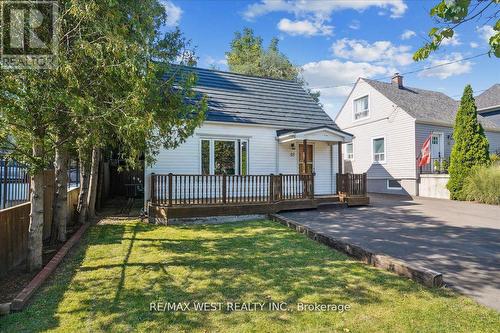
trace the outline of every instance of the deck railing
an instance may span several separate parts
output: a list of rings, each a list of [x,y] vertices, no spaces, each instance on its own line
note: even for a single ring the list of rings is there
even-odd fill
[[[166,206],[192,205],[237,204],[268,203],[287,200],[310,199],[314,198],[314,175],[285,174],[272,175],[248,175],[244,176],[234,175],[190,175],[168,174],[151,174],[151,204]]]
[[[367,177],[366,173],[360,174],[350,174],[352,173],[338,174],[337,172],[337,189],[339,194],[344,193],[349,196],[366,196],[367,190]]]
[[[417,165],[420,174],[448,174],[449,160],[449,159],[444,158],[441,157],[437,158],[431,158],[429,163],[423,166],[418,166],[418,159],[417,161]]]

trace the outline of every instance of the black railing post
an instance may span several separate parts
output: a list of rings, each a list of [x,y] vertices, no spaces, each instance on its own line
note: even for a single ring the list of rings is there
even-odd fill
[[[150,180],[150,194],[151,202],[154,204],[158,203],[156,202],[155,185],[155,173],[151,173]]]
[[[173,175],[174,174],[170,173],[168,175],[168,206],[171,207],[172,207],[172,189],[173,179]]]
[[[226,174],[223,174],[222,179],[222,201],[225,205],[227,201],[227,187],[226,189],[227,181]]]
[[[274,195],[275,179],[275,175],[273,174],[271,174],[269,180],[269,202],[274,202]]]
[[[4,165],[3,172],[4,170],[3,179],[3,202],[2,209],[3,209],[7,208],[6,203],[7,205],[8,187],[8,168],[7,163],[8,165],[8,160],[6,159],[4,159]]]

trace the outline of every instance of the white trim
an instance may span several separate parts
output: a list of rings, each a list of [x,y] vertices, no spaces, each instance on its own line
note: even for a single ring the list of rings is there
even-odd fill
[[[386,179],[386,183],[388,191],[389,190],[402,190],[403,188],[401,184],[400,183],[400,187],[390,187],[389,185],[389,181],[392,180],[396,181],[400,181],[402,180],[394,179]]]
[[[240,163],[242,146],[237,143],[246,142],[247,144],[247,174],[251,174],[250,171],[250,139],[245,137],[237,138],[232,138],[217,136],[204,136],[199,138],[198,143],[199,146],[198,151],[199,151],[198,164],[199,174],[202,174],[202,141],[209,141],[209,174],[214,176],[215,172],[215,141],[228,142],[234,142],[235,164],[235,175],[240,175]]]
[[[363,95],[352,99],[352,121],[353,123],[363,121],[361,120],[365,120],[370,119],[371,114],[370,110],[371,104],[370,97],[370,93],[368,93]],[[368,105],[368,110],[367,108],[368,114],[366,117],[358,118],[360,119],[355,119],[355,103],[358,99],[359,100],[364,98],[367,97]]]
[[[380,136],[372,137],[371,140],[371,156],[372,164],[386,164],[387,162],[387,147],[385,134],[384,136]],[[382,161],[375,161],[374,158],[374,149],[373,151],[374,144],[374,140],[376,140],[377,139],[384,139],[384,160]]]

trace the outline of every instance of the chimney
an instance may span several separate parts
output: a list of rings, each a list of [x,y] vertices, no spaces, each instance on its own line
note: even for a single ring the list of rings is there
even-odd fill
[[[399,73],[395,73],[393,77],[392,78],[392,84],[397,84],[399,89],[403,88],[403,76],[399,75]]]

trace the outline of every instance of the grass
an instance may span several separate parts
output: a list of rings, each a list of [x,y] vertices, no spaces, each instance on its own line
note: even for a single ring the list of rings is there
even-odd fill
[[[482,166],[476,169],[465,179],[463,191],[467,200],[475,201],[489,204],[500,205],[500,164],[498,163],[489,166]]]
[[[407,279],[364,265],[273,222],[267,221],[255,221],[236,224],[164,227],[132,222],[117,224],[97,225],[91,228],[81,243],[63,263],[25,311],[0,318],[0,332],[91,331],[127,332],[131,331],[214,332],[496,332],[500,324],[500,313],[479,305],[470,299],[444,289],[427,289]],[[334,312],[263,311],[253,312],[220,311],[208,312],[149,312],[150,301],[173,302],[286,302],[291,310],[296,309],[296,302],[350,304],[351,310],[342,313]]]

